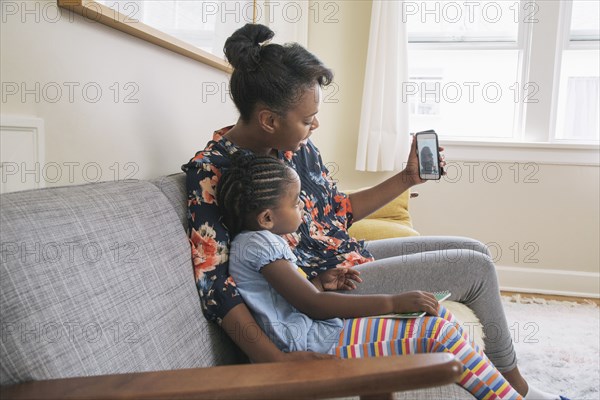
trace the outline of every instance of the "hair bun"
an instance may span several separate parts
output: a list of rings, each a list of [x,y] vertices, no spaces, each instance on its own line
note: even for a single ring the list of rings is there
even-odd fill
[[[266,26],[259,24],[247,24],[233,33],[226,41],[224,47],[224,52],[228,62],[235,68],[245,68],[251,70],[256,69],[260,62],[260,57],[261,43],[273,38],[274,32]]]

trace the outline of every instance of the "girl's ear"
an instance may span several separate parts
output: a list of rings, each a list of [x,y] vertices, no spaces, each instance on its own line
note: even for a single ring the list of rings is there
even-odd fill
[[[260,126],[265,132],[269,133],[273,133],[277,130],[278,120],[278,115],[272,111],[265,108],[258,111],[258,122]]]
[[[270,230],[273,228],[274,224],[273,214],[271,209],[266,209],[258,214],[257,217],[257,222],[260,228],[264,230]]]

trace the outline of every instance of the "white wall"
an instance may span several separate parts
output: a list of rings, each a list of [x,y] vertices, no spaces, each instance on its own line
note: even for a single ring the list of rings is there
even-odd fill
[[[600,179],[598,166],[551,165],[538,163],[539,170],[529,178],[536,178],[538,183],[527,183],[525,178],[534,171],[520,164],[520,175],[515,182],[513,163],[499,163],[502,175],[500,179],[482,174],[484,163],[473,167],[472,180],[467,165],[447,151],[446,158],[461,166],[462,178],[443,179],[440,183],[429,182],[415,188],[421,195],[410,203],[415,228],[423,235],[455,235],[472,237],[490,245],[498,270],[501,284],[504,288],[538,292],[595,296],[599,297],[600,241]],[[322,105],[319,115],[321,126],[313,137],[338,179],[340,187],[353,189],[375,184],[392,175],[390,172],[362,172],[354,170],[362,91],[370,22],[371,1],[337,1],[336,23],[327,23],[321,19],[311,24],[309,31],[309,48],[334,70],[338,94]]]
[[[27,115],[42,118],[45,123],[45,163],[57,163],[62,166],[62,178],[56,182],[47,182],[47,187],[96,180],[96,167],[83,168],[93,162],[101,166],[102,180],[110,180],[117,176],[122,178],[134,172],[134,178],[143,179],[180,171],[180,166],[192,157],[211,138],[213,129],[236,122],[237,114],[225,90],[228,75],[213,68],[61,9],[57,16],[56,1],[9,2],[18,7],[16,15],[12,7],[9,14],[3,4],[1,32],[1,47],[2,115]],[[220,93],[203,97],[203,93],[216,88]],[[22,97],[21,84],[33,92]],[[48,179],[54,181],[54,171],[47,170]],[[137,170],[124,167],[127,162],[135,164]],[[58,100],[56,86],[62,89],[62,97]],[[80,163],[73,166],[70,178],[68,163]],[[73,88],[72,102],[69,98],[69,85]],[[97,86],[103,93],[95,100]],[[19,92],[13,95],[14,83],[19,87]],[[138,103],[125,102],[127,95]],[[40,179],[44,179],[43,166],[40,166]],[[24,179],[36,179],[31,173]],[[116,87],[120,92],[115,102]],[[82,90],[87,85],[87,94]]]

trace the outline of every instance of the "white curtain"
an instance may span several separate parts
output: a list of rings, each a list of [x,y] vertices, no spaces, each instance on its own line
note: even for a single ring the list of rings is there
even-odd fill
[[[598,139],[598,132],[600,128],[600,81],[598,77],[568,77],[566,112],[564,128],[564,136],[571,139],[590,140]]]
[[[408,103],[403,103],[401,90],[404,82],[408,82],[407,49],[407,37],[406,26],[402,21],[402,13],[403,1],[373,0],[368,52],[363,93],[356,164],[356,170],[377,171],[387,171],[401,169],[408,156],[410,145],[408,125],[409,112]]]

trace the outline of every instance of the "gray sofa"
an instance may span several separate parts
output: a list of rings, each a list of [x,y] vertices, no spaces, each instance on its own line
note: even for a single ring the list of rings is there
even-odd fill
[[[117,181],[18,192],[0,195],[1,233],[1,315],[0,382],[4,396],[26,398],[30,385],[13,385],[28,381],[56,382],[55,386],[36,386],[37,394],[52,396],[52,390],[64,390],[71,385],[75,388],[66,392],[83,398],[87,387],[97,385],[91,381],[46,381],[64,378],[129,374],[127,379],[93,397],[111,396],[117,390],[126,390],[133,398],[142,396],[135,386],[158,386],[158,380],[139,373],[149,371],[171,371],[245,363],[245,358],[220,328],[204,319],[194,282],[187,236],[185,176],[180,173],[148,181]],[[400,377],[419,387],[444,384],[439,387],[396,393],[396,398],[417,399],[472,399],[468,393],[453,383],[459,372],[455,363],[448,367],[448,359],[430,359],[432,365]],[[382,372],[379,376],[367,378],[352,391],[332,391],[328,395],[376,394],[395,380]],[[346,365],[349,369],[353,360],[317,361],[319,367],[339,375],[338,387]],[[192,381],[199,389],[212,383],[202,379],[216,368],[191,370],[185,381]],[[281,390],[275,397],[290,397],[290,393],[314,398],[323,394],[310,392],[319,388],[318,384],[309,382],[301,387],[308,392]],[[269,372],[248,364],[238,373],[259,375],[253,379],[268,379]],[[420,356],[396,357],[399,370],[417,359],[415,366],[422,365]],[[315,361],[298,363],[290,368],[302,371],[313,368]],[[253,397],[245,386],[237,390],[240,397]],[[363,372],[381,367],[381,363],[358,367]],[[217,397],[199,391],[194,397]],[[392,390],[401,390],[410,387],[397,384]],[[227,386],[241,384],[231,381]],[[225,389],[220,395],[227,397]]]

